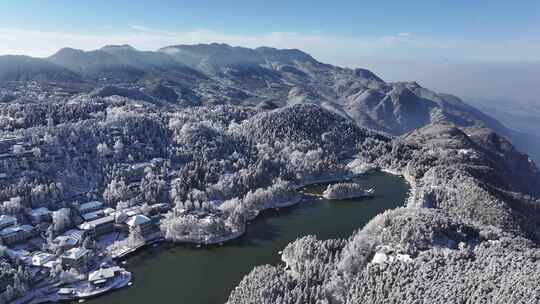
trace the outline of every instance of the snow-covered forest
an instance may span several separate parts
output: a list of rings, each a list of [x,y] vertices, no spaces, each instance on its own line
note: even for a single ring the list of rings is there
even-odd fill
[[[49,287],[65,286],[74,295],[106,290],[89,282],[106,270],[126,285],[131,276],[117,266],[116,261],[150,243],[162,241],[218,244],[244,234],[247,223],[266,209],[293,205],[300,201],[298,187],[314,182],[345,179],[369,170],[381,170],[403,176],[412,187],[406,206],[380,215],[352,235],[334,240],[318,240],[316,236],[304,237],[286,246],[281,257],[286,266],[262,264],[247,275],[229,297],[228,303],[330,303],[445,302],[512,303],[527,302],[540,294],[536,283],[539,271],[540,175],[534,162],[516,149],[504,135],[506,128],[453,96],[434,93],[414,83],[386,83],[368,70],[333,67],[319,62],[301,51],[261,48],[253,50],[213,44],[192,47],[174,46],[175,54],[196,53],[195,63],[185,64],[163,52],[140,52],[128,46],[110,46],[93,53],[65,48],[49,58],[14,62],[14,69],[0,71],[0,187],[0,304],[34,295]],[[329,187],[328,196],[344,198],[364,193],[358,185],[344,183]],[[133,60],[104,67],[93,55],[116,60],[120,53]],[[224,51],[232,57],[220,58]]]

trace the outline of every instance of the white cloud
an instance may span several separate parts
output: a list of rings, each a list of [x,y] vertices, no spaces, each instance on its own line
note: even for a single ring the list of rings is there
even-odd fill
[[[268,46],[280,48],[296,48],[304,50],[320,60],[329,63],[350,66],[362,66],[369,57],[386,58],[414,58],[431,57],[478,60],[538,60],[540,52],[540,41],[511,40],[507,41],[483,40],[457,40],[418,36],[413,33],[403,32],[390,35],[376,36],[338,36],[316,31],[308,33],[284,32],[273,32],[249,35],[231,34],[203,29],[181,32],[158,30],[142,25],[133,25],[122,32],[98,34],[89,34],[4,28],[0,28],[0,54],[25,54],[38,57],[49,56],[61,48],[67,46],[87,50],[96,49],[108,44],[129,44],[141,50],[154,50],[167,45],[217,42],[249,47]]]
[[[140,25],[133,25],[132,24],[131,29],[138,31],[151,31],[151,29],[147,27]]]

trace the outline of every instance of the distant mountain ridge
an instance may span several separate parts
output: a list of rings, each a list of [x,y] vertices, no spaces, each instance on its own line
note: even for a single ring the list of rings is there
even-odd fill
[[[74,81],[81,81],[80,76],[76,73],[64,67],[45,60],[25,56],[7,55],[5,56],[0,56],[0,81],[26,81],[30,80],[45,81],[61,81],[65,82]]]
[[[126,92],[123,88],[132,90],[144,90],[149,96],[144,99],[152,98],[166,102],[187,105],[219,104],[268,105],[280,107],[291,104],[314,103],[355,121],[358,125],[393,135],[401,135],[432,123],[449,122],[463,128],[485,126],[507,137],[517,137],[516,133],[506,127],[496,120],[451,95],[434,93],[414,82],[387,83],[369,70],[343,68],[321,63],[308,54],[297,49],[278,49],[267,47],[249,48],[212,43],[204,44],[167,46],[156,51],[140,51],[128,45],[109,45],[98,50],[88,51],[64,48],[48,58],[12,57],[0,56],[0,80],[10,81],[28,80],[70,82],[89,82],[94,87],[108,87],[102,92]],[[118,86],[119,90],[110,87]]]

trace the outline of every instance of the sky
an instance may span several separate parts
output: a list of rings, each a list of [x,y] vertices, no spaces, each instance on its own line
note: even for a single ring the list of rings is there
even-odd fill
[[[352,0],[335,1],[281,0],[268,1],[246,0],[217,1],[203,0],[191,1],[95,0],[91,1],[45,0],[1,0],[0,5],[0,54],[23,54],[38,57],[46,57],[66,46],[87,50],[96,49],[108,44],[129,44],[141,50],[156,50],[167,45],[217,42],[249,47],[267,46],[302,49],[321,61],[346,67],[369,67],[390,80],[403,80],[409,76],[430,82],[434,76],[430,66],[439,66],[436,78],[444,84],[444,75],[451,72],[450,63],[462,64],[483,62],[496,64],[507,63],[540,62],[540,0],[505,1],[461,0],[374,1]]]

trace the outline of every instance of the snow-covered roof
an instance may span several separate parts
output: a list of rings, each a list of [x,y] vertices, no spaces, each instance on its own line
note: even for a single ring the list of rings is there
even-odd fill
[[[82,217],[85,221],[91,221],[97,219],[99,216],[100,218],[101,211],[93,211],[95,212],[91,212],[83,214]]]
[[[89,250],[82,248],[77,247],[69,250],[68,250],[62,254],[62,257],[73,259],[75,260],[80,258],[87,254],[89,251]]]
[[[89,272],[88,281],[93,282],[95,282],[109,279],[114,277],[116,272],[120,270],[120,268],[116,266],[114,267],[106,268],[97,270],[90,273]]]
[[[52,212],[45,207],[39,207],[41,208],[33,209],[30,213],[31,216],[37,217],[50,214]]]
[[[61,236],[56,237],[54,241],[63,245],[73,246],[77,245],[77,244],[79,240],[72,236],[61,235]]]
[[[52,260],[50,261],[49,261],[43,264],[43,268],[44,267],[52,269],[56,266],[55,265],[59,264],[61,263],[57,260]]]
[[[142,163],[138,163],[131,165],[131,169],[133,170],[137,170],[138,169],[147,167],[152,166],[152,163],[148,162],[140,162]]]
[[[22,225],[18,226],[21,227],[19,228],[27,232],[32,232],[34,228],[33,226],[25,224],[26,225]]]
[[[127,220],[126,224],[131,227],[137,226],[150,222],[150,220],[147,216],[143,215],[136,215],[131,217]]]
[[[71,229],[67,231],[62,235],[72,237],[80,241],[82,240],[83,235],[83,231],[82,231],[78,229]]]
[[[105,208],[103,211],[104,214],[109,215],[110,215],[116,212],[115,209],[108,207],[110,208]]]
[[[0,231],[0,236],[4,237],[8,235],[24,231],[25,232],[31,232],[33,229],[33,227],[29,225],[22,225],[20,226],[13,226],[5,228]]]
[[[12,259],[17,258],[22,260],[23,259],[29,256],[30,253],[28,251],[20,249],[17,250],[7,249],[6,252],[8,256]]]
[[[17,223],[17,219],[14,217],[6,215],[0,215],[0,226],[12,225]]]
[[[141,213],[140,209],[138,208],[133,208],[135,209],[127,210],[126,209],[125,214],[130,217],[135,216]]]
[[[54,259],[56,257],[53,255],[48,253],[42,252],[36,252],[32,257],[32,265],[37,266],[44,266],[44,264]]]
[[[87,230],[92,229],[98,226],[109,223],[114,222],[114,216],[105,216],[107,217],[100,218],[92,221],[86,222],[78,226],[82,230]]]
[[[86,210],[91,209],[101,208],[103,205],[103,203],[98,201],[93,201],[85,203],[84,203],[80,205],[78,209],[82,212],[82,211]]]

